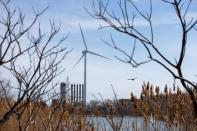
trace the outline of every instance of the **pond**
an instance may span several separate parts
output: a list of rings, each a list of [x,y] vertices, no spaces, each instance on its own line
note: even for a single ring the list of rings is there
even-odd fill
[[[140,117],[136,117],[126,116],[122,118],[120,117],[113,117],[113,119],[110,119],[106,117],[87,117],[87,119],[88,123],[93,124],[95,128],[96,131],[113,131],[113,128],[116,128],[116,130],[119,126],[121,131],[145,131],[143,130],[150,131],[156,130],[159,131],[166,130],[166,127],[165,127],[163,122],[161,121],[154,121],[150,119],[148,119],[146,123],[144,120],[144,118]]]
[[[113,117],[113,119],[110,119],[106,117],[94,117],[90,116],[88,117],[87,118],[87,122],[90,124],[94,125],[95,129],[95,131],[114,131],[115,128],[116,130],[119,129],[114,127],[121,127],[119,128],[120,130],[118,131],[185,131],[185,127],[184,125],[180,125],[176,126],[172,124],[168,124],[163,122],[163,121],[154,120],[150,117],[149,116],[146,122],[145,121],[143,117],[136,116],[138,117],[124,116],[123,118],[119,117]]]

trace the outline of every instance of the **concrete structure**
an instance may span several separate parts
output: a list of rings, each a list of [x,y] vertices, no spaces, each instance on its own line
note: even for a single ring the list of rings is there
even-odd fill
[[[84,101],[85,99],[86,98],[84,93],[83,93],[85,88],[84,88],[83,84],[71,84],[71,103],[75,104],[78,103],[83,103],[85,105]]]
[[[63,102],[65,101],[69,103],[76,104],[81,104],[86,105],[86,87],[85,89],[84,84],[71,84],[71,81],[70,83],[68,76],[65,84],[63,81],[60,85],[60,101]]]
[[[66,83],[62,82],[60,85],[60,101],[62,102],[66,100]]]

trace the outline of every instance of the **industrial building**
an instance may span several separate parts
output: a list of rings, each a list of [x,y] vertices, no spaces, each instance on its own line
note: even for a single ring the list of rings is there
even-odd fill
[[[76,104],[81,104],[85,105],[86,103],[85,98],[86,98],[85,94],[86,95],[85,91],[86,92],[83,84],[75,84],[70,82],[68,76],[66,82],[67,83],[63,82],[60,85],[60,102],[62,102],[62,103],[66,101],[67,103]]]

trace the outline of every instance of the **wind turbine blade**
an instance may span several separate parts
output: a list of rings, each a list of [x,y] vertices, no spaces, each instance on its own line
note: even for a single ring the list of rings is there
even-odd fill
[[[87,47],[84,35],[80,24],[79,25],[80,29],[83,41],[83,42],[85,46],[86,51],[87,49]]]
[[[87,51],[88,53],[101,57],[106,59],[111,60],[111,59],[99,54],[89,51]]]
[[[73,67],[73,70],[75,68],[84,56],[83,54],[75,64]]]

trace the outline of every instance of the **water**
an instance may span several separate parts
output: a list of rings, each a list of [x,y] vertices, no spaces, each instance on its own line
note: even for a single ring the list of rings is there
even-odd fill
[[[148,119],[147,124],[142,117],[134,117],[126,116],[123,118],[119,117],[115,117],[112,119],[111,119],[104,117],[88,117],[87,119],[88,123],[89,123],[94,125],[96,131],[113,131],[113,127],[115,129],[120,129],[120,131],[145,131],[143,130],[149,131],[153,131],[155,130],[160,131],[165,130],[165,126],[164,126],[163,122],[159,121],[153,121],[150,119]]]

